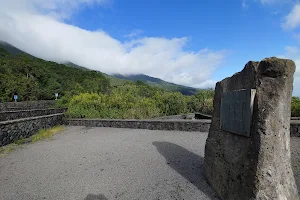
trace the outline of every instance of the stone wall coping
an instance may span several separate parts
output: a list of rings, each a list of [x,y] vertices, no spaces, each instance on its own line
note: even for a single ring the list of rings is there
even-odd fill
[[[0,111],[18,110],[35,109],[52,108],[56,107],[55,106],[55,100],[42,100],[38,101],[26,101],[10,102],[6,102],[0,103]]]
[[[0,111],[0,114],[11,113],[26,112],[42,111],[49,110],[63,110],[68,108],[48,108],[46,109],[35,109],[21,110],[6,111]]]
[[[198,123],[205,123],[210,124],[211,122],[211,120],[209,119],[191,120],[179,119],[163,119],[165,120],[159,119],[145,119],[141,120],[137,119],[103,119],[95,118],[91,119],[81,118],[68,118],[67,121],[111,121],[115,122],[119,121],[128,122],[164,122],[181,122]],[[300,124],[300,120],[291,120],[291,124]]]
[[[211,123],[210,120],[154,120],[150,120],[122,119],[86,119],[80,118],[78,119],[68,119],[64,120],[66,125],[75,126],[98,127],[103,127],[122,128],[137,129],[160,130],[185,131],[194,132],[194,131],[199,132],[208,132]]]
[[[299,124],[300,126],[300,120],[291,120],[291,124]]]
[[[100,119],[98,118],[94,119],[76,118],[68,118],[67,121],[105,121],[110,122],[108,121],[117,122],[119,121],[124,122],[164,122],[168,123],[173,122],[193,123],[201,123],[210,124],[211,122],[211,120],[187,120],[177,119],[179,120],[173,119],[166,120],[152,119],[145,119],[141,120],[135,119]]]
[[[4,125],[9,124],[17,123],[25,121],[35,120],[36,119],[47,118],[55,116],[64,115],[64,113],[57,113],[59,114],[55,114],[40,116],[26,118],[22,118],[13,120],[3,121],[0,122],[0,125]]]
[[[10,104],[23,103],[29,103],[44,102],[53,102],[56,100],[35,100],[31,101],[21,101],[13,102],[15,101],[1,102],[0,104],[9,104],[12,103]]]
[[[160,120],[165,119],[163,120],[168,119],[175,119],[173,120],[178,119],[182,119],[186,116],[194,115],[196,113],[187,113],[185,114],[173,115],[158,117],[148,119],[151,120]]]

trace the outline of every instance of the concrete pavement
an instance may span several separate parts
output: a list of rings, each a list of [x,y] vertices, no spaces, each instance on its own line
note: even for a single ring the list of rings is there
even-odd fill
[[[0,199],[7,200],[19,199],[32,200],[49,199],[58,200],[62,199],[70,200],[124,199],[216,199],[215,194],[203,178],[202,168],[205,141],[208,133],[167,131],[159,131],[128,129],[72,127],[67,127],[64,132],[56,135],[52,141],[41,141],[33,144],[29,144],[22,147],[4,157],[0,158]]]
[[[208,133],[169,131],[161,131],[129,129],[73,127],[66,127],[65,131],[54,136],[53,140],[39,142],[22,146],[6,156],[0,158],[0,200],[32,200],[49,199],[58,200],[62,199],[69,200],[141,199],[177,199],[194,200],[217,199],[215,193],[206,182],[203,176],[203,161],[205,141]],[[299,168],[300,157],[297,150],[300,146],[300,138],[292,138],[293,165],[295,170]],[[300,185],[300,172],[295,172],[296,181]]]

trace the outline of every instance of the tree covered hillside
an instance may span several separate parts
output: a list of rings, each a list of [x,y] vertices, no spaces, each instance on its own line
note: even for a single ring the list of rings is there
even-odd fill
[[[156,86],[151,86],[140,80],[134,82],[114,77],[113,79],[109,76],[98,72],[51,62],[36,58],[27,54],[21,54],[13,55],[0,48],[0,102],[11,101],[16,93],[19,97],[19,101],[34,100],[40,100],[55,99],[54,93],[60,94],[57,106],[69,108],[66,114],[68,117],[79,118],[134,119],[147,119],[161,116],[176,115],[184,113],[197,112],[201,112],[207,114],[212,114],[213,110],[213,106],[214,90],[199,90],[194,95],[186,96],[179,92],[171,92]],[[292,101],[292,116],[300,116],[300,101],[298,97],[294,97]],[[111,80],[114,84],[110,84]]]
[[[148,85],[158,87],[170,92],[179,92],[185,95],[193,95],[197,93],[200,89],[198,89],[181,85],[179,85],[172,83],[156,78],[148,76],[143,74],[131,75],[126,75],[116,74],[110,75],[100,72],[101,73],[109,80],[110,84],[113,88],[115,86],[119,86],[132,82],[141,81],[147,84]],[[25,55],[31,58],[37,58],[28,53],[21,50],[6,42],[2,41],[0,41],[0,49],[4,50],[8,53],[13,56],[21,55]],[[61,64],[86,71],[93,71],[83,66],[78,65],[71,62],[66,62]]]
[[[196,94],[201,89],[198,89],[181,85],[178,85],[173,83],[167,82],[158,78],[151,77],[143,74],[132,75],[128,75],[114,74],[112,76],[122,80],[127,80],[136,82],[137,81],[141,81],[148,85],[155,86],[163,89],[170,92],[179,92],[183,94],[183,95],[187,95],[190,96]]]
[[[208,113],[212,113],[212,103],[213,91],[209,91],[209,95],[205,95],[207,91],[203,90],[194,96],[185,96],[178,92],[168,92],[161,88],[148,85],[141,81],[134,82],[113,77],[114,85],[110,85],[111,78],[99,72],[84,69],[39,59],[24,53],[13,55],[0,48],[0,101],[12,101],[15,94],[19,96],[18,101],[55,99],[54,93],[60,93],[58,106],[67,107],[69,108],[67,115],[71,117],[104,118],[133,118],[138,119],[169,115],[173,115],[190,112],[201,111]]]
[[[103,76],[103,74],[95,71],[88,71],[71,67],[65,65],[47,61],[29,56],[25,54],[12,55],[0,47],[0,101],[12,101],[14,93],[18,95],[20,101],[31,100],[40,100],[55,99],[54,95],[57,91],[60,95],[72,94],[72,93],[76,94],[80,92],[94,92],[96,93],[105,92],[110,88],[108,79]]]

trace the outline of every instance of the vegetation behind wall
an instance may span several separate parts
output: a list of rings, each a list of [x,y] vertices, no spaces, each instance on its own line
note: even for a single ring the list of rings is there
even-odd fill
[[[58,101],[60,107],[67,107],[69,108],[66,115],[73,118],[92,118],[115,119],[147,119],[162,116],[176,115],[177,114],[192,112],[204,112],[208,114],[212,114],[213,90],[206,90],[200,91],[194,96],[185,96],[178,92],[167,92],[156,87],[149,86],[138,81],[136,84],[128,84],[121,86],[112,89],[110,93],[103,94],[89,93],[83,93],[70,97],[65,97]]]
[[[59,93],[60,100],[57,102],[59,107],[69,107],[67,114],[70,117],[120,119],[141,119],[172,115],[176,115],[191,112],[200,112],[206,114],[212,114],[213,108],[214,89],[198,90],[195,95],[190,96],[186,96],[178,92],[170,92],[158,87],[148,85],[141,81],[134,82],[128,81],[123,81],[112,86],[109,79],[99,72],[77,68],[43,60],[25,54],[13,55],[0,48],[0,102],[5,102],[12,101],[15,94],[19,97],[18,101],[37,100],[49,100],[55,98],[54,94]],[[300,115],[300,100],[297,96],[292,98],[292,116],[296,117]]]
[[[291,112],[292,117],[300,117],[300,97],[294,97],[292,99],[291,108],[292,114]]]

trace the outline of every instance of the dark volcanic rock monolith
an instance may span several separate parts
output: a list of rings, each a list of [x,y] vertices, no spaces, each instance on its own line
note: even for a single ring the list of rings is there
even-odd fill
[[[268,58],[258,62],[249,62],[241,72],[235,74],[231,77],[227,78],[216,84],[214,102],[214,112],[212,117],[212,121],[205,149],[205,157],[204,162],[205,174],[208,181],[223,200],[298,200],[298,194],[291,166],[290,139],[290,105],[292,93],[293,81],[293,75],[295,71],[295,63],[290,60],[272,58]],[[220,128],[220,110],[222,96],[226,93],[241,90],[243,89],[256,89],[256,94],[254,99],[251,125],[249,137],[225,131]]]

